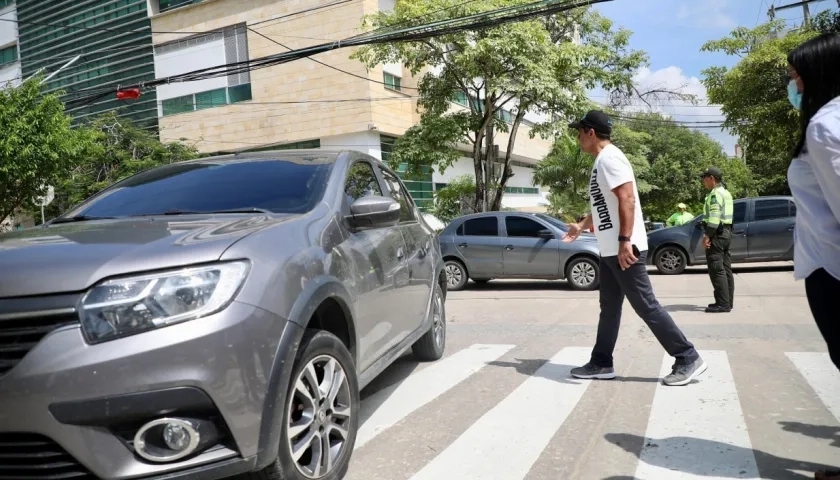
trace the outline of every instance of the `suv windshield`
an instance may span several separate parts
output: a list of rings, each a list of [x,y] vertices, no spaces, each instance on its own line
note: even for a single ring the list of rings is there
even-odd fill
[[[156,168],[137,174],[108,188],[92,199],[69,212],[65,217],[94,218],[189,213],[208,213],[230,211],[268,211],[276,213],[304,213],[311,210],[322,199],[333,163],[331,158],[301,156],[284,159],[235,160],[177,163]]]

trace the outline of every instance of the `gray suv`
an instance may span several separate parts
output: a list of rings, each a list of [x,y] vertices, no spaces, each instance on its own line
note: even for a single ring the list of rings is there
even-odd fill
[[[409,348],[422,361],[438,360],[444,352],[446,280],[441,252],[434,230],[425,223],[397,175],[374,158],[355,152],[317,151],[270,152],[221,156],[161,166],[116,183],[43,227],[0,235],[0,479],[216,479],[244,473],[256,479],[337,479],[346,473],[359,424],[359,391]]]
[[[563,243],[562,238],[568,230],[568,225],[548,215],[520,212],[485,212],[458,217],[439,233],[441,246],[446,264],[447,288],[454,291],[464,289],[469,278],[478,283],[484,283],[492,279],[518,279],[567,280],[574,290],[594,290],[599,288],[599,251],[596,237],[591,233],[585,232],[573,243]]]
[[[732,263],[743,263],[781,261],[793,261],[794,231],[796,220],[796,205],[791,196],[766,196],[740,199],[734,201],[732,236],[730,251]],[[698,215],[691,221],[685,224],[653,231],[648,233],[649,256],[647,261],[649,265],[655,265],[659,272],[666,275],[681,274],[688,265],[704,265],[706,261],[702,240],[704,234],[701,228],[702,215]]]

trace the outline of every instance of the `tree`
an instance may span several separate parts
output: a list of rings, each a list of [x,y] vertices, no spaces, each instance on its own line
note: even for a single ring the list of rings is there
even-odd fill
[[[511,159],[517,135],[527,112],[541,114],[547,119],[531,128],[530,136],[552,137],[559,126],[564,129],[569,118],[581,115],[588,104],[585,92],[599,86],[618,96],[637,94],[631,75],[647,61],[645,53],[629,50],[630,31],[614,29],[611,21],[588,9],[578,9],[543,19],[517,22],[486,29],[448,34],[426,40],[386,43],[361,47],[352,56],[365,64],[369,70],[379,64],[401,62],[415,77],[425,70],[418,83],[421,120],[396,142],[389,161],[392,165],[407,164],[407,175],[418,175],[423,167],[430,166],[442,172],[460,157],[459,144],[467,144],[471,150],[475,177],[475,202],[483,209],[499,210],[504,189],[512,174]],[[531,0],[402,0],[389,12],[378,12],[365,18],[362,25],[377,28],[413,25],[474,14],[502,7],[526,3]],[[497,131],[509,133],[509,140],[499,148],[503,155],[500,171],[484,176],[493,161],[495,137]],[[581,44],[572,41],[575,33],[580,35]],[[453,107],[453,100],[459,100],[463,108]],[[440,68],[438,73],[431,73],[430,67]]]
[[[722,124],[739,138],[744,151],[746,163],[752,173],[757,193],[761,195],[789,194],[786,175],[799,126],[798,112],[791,106],[787,98],[787,54],[797,46],[817,34],[814,30],[802,29],[784,33],[784,20],[779,20],[762,25],[754,29],[737,28],[726,38],[708,42],[702,47],[702,51],[721,52],[742,58],[730,71],[724,67],[713,67],[703,71],[705,85],[710,103],[719,104],[726,119]]]
[[[47,186],[56,184],[62,176],[70,170],[92,151],[93,145],[88,131],[71,128],[71,117],[65,114],[63,105],[59,98],[60,92],[47,95],[42,94],[42,80],[39,76],[23,82],[19,87],[0,89],[0,221],[11,215],[20,208],[27,205],[36,197],[44,194]]]
[[[88,132],[97,147],[94,152],[68,170],[55,184],[56,200],[47,208],[52,217],[69,209],[114,183],[144,170],[165,164],[196,158],[200,156],[195,148],[178,142],[162,143],[152,131],[138,127],[128,119],[118,117],[115,112],[107,112],[80,128]]]
[[[812,20],[812,28],[820,33],[840,33],[840,11],[836,11],[826,10],[815,16]]]
[[[431,212],[437,219],[446,224],[463,215],[478,212],[479,208],[475,204],[474,193],[475,195],[475,184],[472,177],[468,175],[463,175],[454,179],[443,188],[436,192],[434,208]]]

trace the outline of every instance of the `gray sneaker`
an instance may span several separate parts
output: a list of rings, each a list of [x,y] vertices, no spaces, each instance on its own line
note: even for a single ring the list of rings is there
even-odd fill
[[[598,367],[590,362],[583,366],[571,369],[570,373],[573,376],[580,379],[613,379],[616,375],[613,367]]]
[[[695,378],[704,372],[707,368],[707,364],[701,358],[691,364],[687,365],[674,365],[671,374],[667,375],[663,380],[663,384],[671,386],[680,386],[688,384]]]

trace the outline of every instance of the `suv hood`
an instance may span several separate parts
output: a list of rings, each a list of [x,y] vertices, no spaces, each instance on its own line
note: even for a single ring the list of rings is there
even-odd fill
[[[107,277],[125,274],[218,260],[226,249],[249,234],[294,219],[295,215],[183,215],[176,217],[154,217],[93,221],[53,225],[0,235],[0,298],[74,292],[79,292]]]

